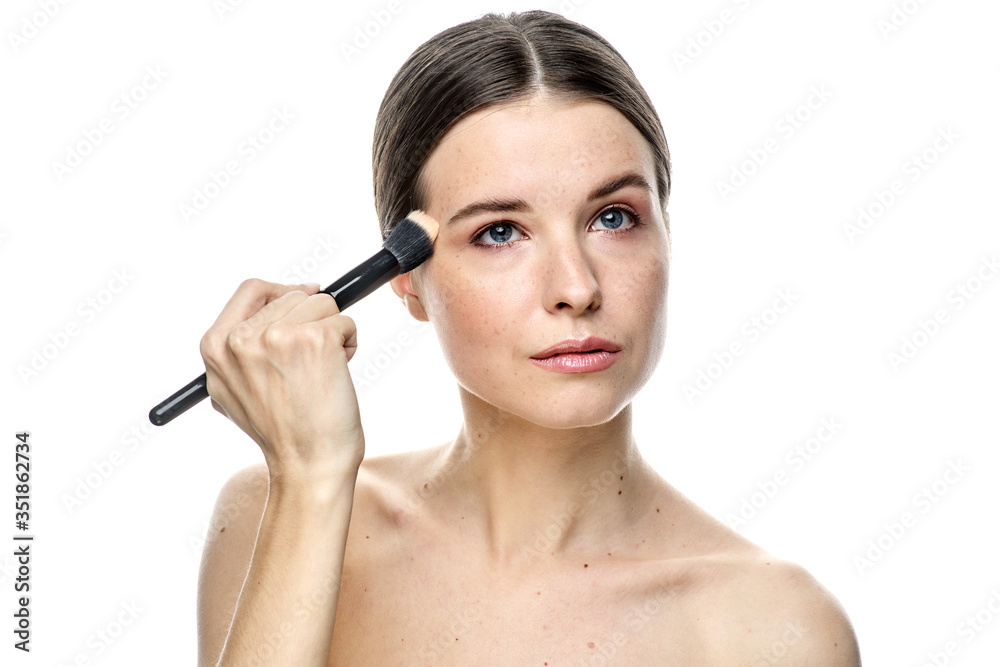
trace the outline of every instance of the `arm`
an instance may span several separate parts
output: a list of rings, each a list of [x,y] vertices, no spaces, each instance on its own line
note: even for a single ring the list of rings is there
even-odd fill
[[[212,405],[239,425],[263,449],[266,465],[250,467],[234,476],[221,491],[204,553],[199,588],[199,665],[326,665],[328,661],[355,484],[364,449],[356,398],[346,365],[356,346],[353,322],[339,314],[332,297],[260,281],[245,282],[201,342]]]
[[[331,643],[354,487],[354,476],[349,472],[343,480],[313,478],[297,485],[269,482],[265,466],[254,466],[234,475],[220,493],[203,555],[199,589],[199,666],[258,664],[326,665]]]
[[[198,663],[200,667],[216,666],[230,628],[237,602],[249,569],[268,492],[268,475],[266,465],[258,464],[246,468],[234,474],[220,491],[213,513],[202,553],[199,577],[197,610],[198,622]]]

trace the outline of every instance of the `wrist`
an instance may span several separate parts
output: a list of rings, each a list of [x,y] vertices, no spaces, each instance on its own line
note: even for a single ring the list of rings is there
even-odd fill
[[[342,461],[329,461],[291,464],[287,462],[279,463],[268,461],[269,487],[269,495],[302,496],[314,501],[319,501],[336,496],[340,490],[348,490],[353,496],[353,491],[363,455]]]

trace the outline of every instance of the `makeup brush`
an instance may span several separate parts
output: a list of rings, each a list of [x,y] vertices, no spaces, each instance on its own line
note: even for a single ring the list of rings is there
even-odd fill
[[[439,223],[421,210],[413,210],[395,226],[381,250],[320,292],[330,294],[335,300],[341,312],[397,275],[411,271],[430,257],[433,252],[433,245],[438,233]],[[149,414],[150,423],[159,426],[164,425],[208,396],[207,377],[204,372],[197,378],[152,409]]]

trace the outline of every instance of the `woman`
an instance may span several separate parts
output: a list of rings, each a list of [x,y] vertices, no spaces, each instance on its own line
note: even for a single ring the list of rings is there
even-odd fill
[[[203,560],[199,597],[199,644],[201,665],[486,664],[856,665],[860,663],[853,631],[838,603],[801,568],[774,558],[691,504],[643,461],[631,433],[631,400],[653,372],[664,345],[670,244],[666,208],[670,184],[669,156],[660,121],[630,68],[613,48],[591,30],[546,11],[490,16],[446,30],[419,48],[395,75],[378,114],[373,155],[375,201],[384,234],[411,209],[421,208],[442,224],[432,259],[391,283],[412,316],[432,323],[460,388],[464,420],[454,440],[439,447],[365,460],[363,432],[347,363],[357,347],[355,326],[316,285],[285,286],[253,280],[242,284],[201,343],[213,404],[259,443],[266,463],[237,473],[222,489]]]

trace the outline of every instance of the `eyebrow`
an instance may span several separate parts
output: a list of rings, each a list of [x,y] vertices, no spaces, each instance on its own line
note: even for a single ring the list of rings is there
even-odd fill
[[[514,197],[505,199],[488,198],[465,206],[449,219],[447,225],[453,224],[463,219],[485,212],[531,212],[531,206],[523,199]],[[602,198],[626,187],[636,186],[653,193],[653,188],[645,177],[635,172],[629,172],[610,181],[594,189],[587,197],[588,202]]]

